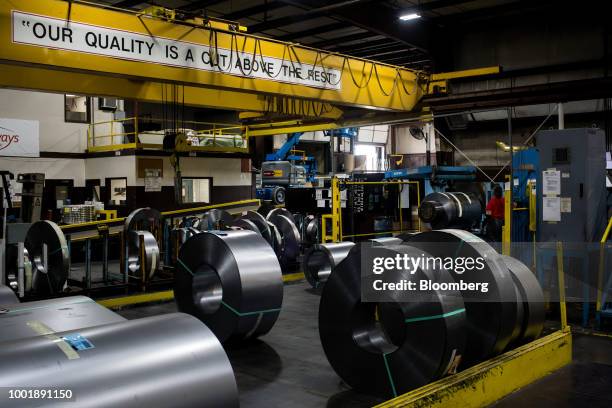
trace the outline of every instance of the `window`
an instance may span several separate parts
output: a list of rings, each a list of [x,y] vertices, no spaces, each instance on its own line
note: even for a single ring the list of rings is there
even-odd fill
[[[90,123],[90,97],[79,95],[65,94],[65,122],[74,123]]]
[[[212,178],[204,177],[184,177],[182,180],[182,203],[211,203],[210,197],[212,182]]]
[[[358,164],[359,158],[355,157],[355,170],[380,171],[384,169],[385,145],[363,144],[359,143],[355,145],[355,156],[363,156],[365,158],[365,162],[362,166]]]

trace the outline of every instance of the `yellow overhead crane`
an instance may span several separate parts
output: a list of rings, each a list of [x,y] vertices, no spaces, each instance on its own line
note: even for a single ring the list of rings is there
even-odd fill
[[[66,92],[159,102],[167,101],[170,87],[179,85],[179,98],[185,105],[241,111],[245,136],[254,136],[384,122],[420,109],[419,102],[424,95],[434,92],[445,92],[448,79],[500,72],[498,67],[438,74],[417,71],[248,34],[238,23],[182,16],[178,12],[157,7],[139,11],[123,10],[84,1],[38,0],[24,1],[0,0],[0,86],[62,93]],[[345,107],[361,108],[365,112],[359,120],[345,120],[342,113]],[[270,125],[278,120],[282,124]]]

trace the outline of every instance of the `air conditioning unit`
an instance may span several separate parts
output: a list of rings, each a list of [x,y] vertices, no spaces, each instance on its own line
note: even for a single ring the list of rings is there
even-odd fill
[[[98,98],[98,106],[99,110],[108,111],[116,111],[118,107],[118,99],[116,98],[105,98],[102,97]]]

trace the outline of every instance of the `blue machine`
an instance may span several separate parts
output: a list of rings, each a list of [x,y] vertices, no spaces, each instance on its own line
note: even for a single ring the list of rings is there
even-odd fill
[[[306,172],[306,177],[308,181],[315,181],[317,170],[317,163],[314,157],[300,155],[290,154],[292,149],[298,144],[300,139],[304,132],[291,133],[286,142],[276,152],[267,154],[265,160],[268,161],[288,161],[294,163],[299,162]]]
[[[512,200],[516,207],[512,214],[512,219],[511,242],[530,242],[534,238],[533,234],[537,234],[537,228],[530,229],[530,203],[531,189],[535,186],[538,188],[536,181],[540,172],[540,152],[535,147],[515,152],[512,158],[512,171],[513,175],[512,190]],[[536,199],[536,204],[541,201]],[[540,196],[536,193],[536,197]]]
[[[288,135],[288,138],[281,148],[274,152],[266,155],[265,160],[262,164],[261,179],[261,187],[256,189],[256,197],[267,201],[271,201],[277,204],[284,204],[285,194],[285,189],[290,188],[298,188],[303,187],[308,182],[312,182],[316,181],[317,169],[317,163],[314,157],[303,155],[292,154],[292,150],[299,142],[304,132],[297,132]],[[358,133],[358,128],[342,128],[324,131],[325,136],[354,138]]]
[[[472,166],[422,166],[417,168],[390,170],[385,172],[384,179],[389,180],[397,179],[418,180],[423,180],[424,184],[425,195],[435,192],[443,192],[449,181],[472,181],[476,179],[476,168]]]

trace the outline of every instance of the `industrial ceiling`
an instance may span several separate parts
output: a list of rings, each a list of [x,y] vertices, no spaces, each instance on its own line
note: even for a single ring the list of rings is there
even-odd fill
[[[438,48],[441,30],[450,25],[467,23],[496,16],[519,13],[526,8],[542,7],[549,1],[501,0],[425,0],[421,1],[395,0],[374,1],[368,0],[159,0],[145,2],[138,0],[96,0],[96,2],[123,8],[140,9],[155,5],[239,22],[248,27],[248,32],[323,49],[415,69],[435,70],[433,49]],[[422,17],[417,21],[401,21],[397,18],[402,14],[417,12]]]

